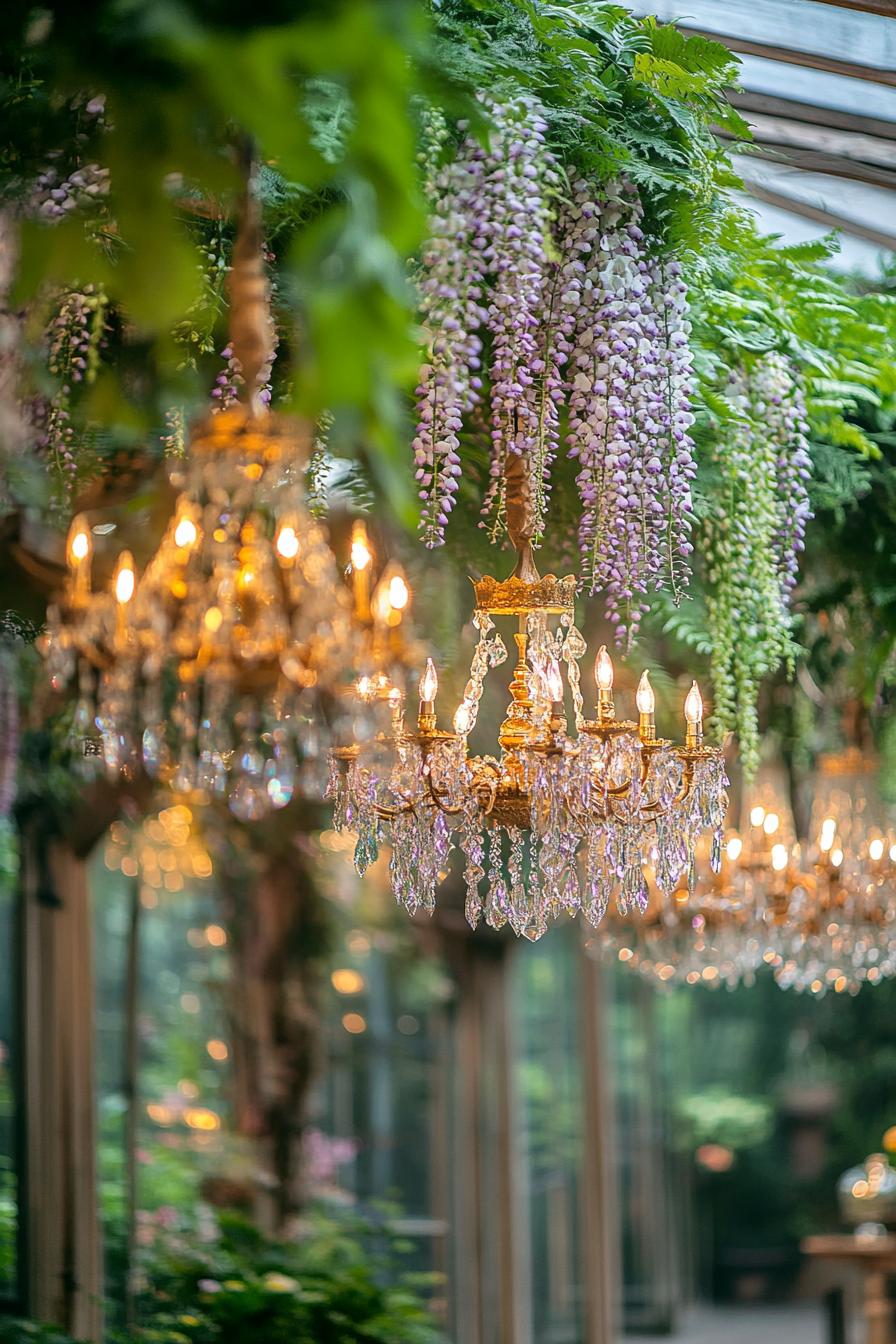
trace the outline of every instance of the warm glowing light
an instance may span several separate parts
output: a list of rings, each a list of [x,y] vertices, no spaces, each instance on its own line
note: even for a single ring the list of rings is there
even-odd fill
[[[558,660],[553,656],[549,661],[547,668],[545,680],[548,693],[550,700],[554,703],[562,702],[564,693],[562,676]]]
[[[351,560],[351,565],[354,570],[362,571],[370,565],[372,558],[372,553],[370,548],[365,524],[361,521],[357,521],[353,524],[350,556]]]
[[[820,831],[819,846],[822,852],[827,852],[832,848],[836,834],[837,828],[837,824],[834,818],[828,817],[823,820]]]
[[[130,601],[134,593],[136,580],[133,557],[129,551],[123,551],[120,556],[116,568],[114,582],[114,589],[116,600],[123,605]]]
[[[700,724],[703,716],[703,701],[696,681],[693,681],[684,703],[684,712],[687,723],[693,726]]]
[[[698,1147],[695,1153],[695,1158],[699,1166],[705,1170],[714,1173],[724,1173],[731,1169],[734,1162],[734,1154],[733,1150],[723,1145],[715,1143],[707,1143]]]
[[[357,970],[350,968],[338,968],[331,973],[331,984],[337,993],[348,995],[356,994],[362,992],[365,987],[365,980],[363,975]]]
[[[227,941],[227,934],[222,926],[215,924],[209,924],[205,930],[205,938],[209,945],[216,947],[221,947],[226,945]]]
[[[419,684],[420,701],[427,703],[434,703],[438,689],[438,676],[432,659],[428,657],[425,670]]]
[[[351,1034],[361,1034],[367,1030],[367,1024],[365,1019],[360,1013],[346,1013],[342,1018],[342,1024],[345,1030]]]
[[[778,830],[780,822],[779,815],[773,812],[766,813],[763,823],[763,831],[768,835],[772,835]]]
[[[755,806],[751,809],[750,816],[750,822],[752,827],[761,827],[765,817],[765,809],[761,806]]]
[[[175,543],[178,547],[185,548],[192,546],[197,540],[198,532],[195,524],[191,518],[187,517],[182,517],[178,522],[175,529],[174,537]]]
[[[833,867],[838,867],[842,864],[844,856],[842,849],[838,848],[832,850],[830,856],[830,860]]]
[[[880,860],[884,851],[884,844],[883,840],[879,838],[874,838],[869,845],[869,853],[872,860],[876,862]]]
[[[295,558],[299,550],[299,540],[295,527],[284,523],[277,532],[275,544],[277,551],[281,558],[291,560]]]
[[[859,1179],[852,1184],[851,1191],[852,1195],[857,1198],[864,1198],[868,1197],[870,1190],[869,1182],[863,1179]]]
[[[388,589],[389,602],[394,610],[401,611],[407,606],[410,595],[409,587],[403,575],[396,573],[390,578]]]
[[[636,703],[639,714],[647,716],[652,715],[655,710],[655,695],[649,679],[649,672],[645,669],[639,682],[636,695]]]
[[[473,708],[467,700],[461,702],[456,711],[454,716],[453,723],[454,731],[460,736],[466,736],[469,732],[472,726],[473,720]]]
[[[171,1108],[163,1104],[151,1103],[146,1106],[147,1116],[156,1124],[162,1126],[167,1126],[172,1124],[175,1118],[174,1113]]]
[[[600,647],[595,662],[594,674],[596,683],[599,690],[611,690],[613,686],[614,672],[612,661],[605,645]]]
[[[726,852],[728,859],[732,862],[736,862],[740,856],[743,846],[743,842],[739,836],[733,836],[728,841],[726,847]]]
[[[206,1047],[207,1052],[212,1059],[218,1062],[226,1061],[229,1055],[229,1050],[226,1043],[218,1039],[214,1039],[207,1042]]]
[[[69,565],[74,568],[88,559],[92,551],[92,541],[87,523],[83,515],[78,514],[73,520],[69,531],[67,543],[67,557]]]
[[[771,852],[771,862],[773,870],[777,872],[781,872],[787,867],[788,861],[788,851],[786,845],[778,843],[773,846]]]
[[[183,1120],[189,1128],[205,1132],[213,1132],[220,1128],[220,1119],[218,1115],[207,1108],[198,1107],[185,1110]]]

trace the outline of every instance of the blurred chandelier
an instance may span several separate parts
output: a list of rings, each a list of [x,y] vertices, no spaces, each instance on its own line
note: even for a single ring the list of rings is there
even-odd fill
[[[60,603],[50,608],[44,649],[53,686],[60,689],[77,677],[76,729],[86,737],[99,728],[104,766],[111,774],[143,767],[179,793],[225,798],[236,817],[250,821],[287,804],[297,788],[297,766],[327,756],[327,710],[349,685],[365,645],[364,627],[353,619],[352,604],[321,526],[308,512],[304,477],[310,445],[310,429],[267,410],[259,395],[260,373],[270,363],[272,328],[264,269],[259,205],[247,187],[241,210],[230,277],[230,344],[243,372],[244,403],[209,416],[192,434],[174,514],[156,552],[139,578],[130,551],[120,553],[109,591],[91,589],[92,535],[84,516],[74,518],[67,543],[68,578]]]
[[[750,985],[761,967],[769,967],[779,987],[820,996],[829,991],[856,993],[865,984],[875,984],[896,974],[896,835],[873,798],[874,761],[853,750],[822,758],[815,782],[809,841],[804,847],[795,842],[792,819],[781,792],[765,784],[752,793],[743,827],[727,832],[721,868],[715,875],[702,853],[696,890],[674,892],[670,898],[654,889],[643,919],[611,921],[602,932],[602,948],[632,969],[661,984]]]
[[[431,659],[421,679],[416,732],[405,728],[400,700],[394,699],[390,729],[366,742],[354,741],[333,751],[329,795],[335,802],[334,827],[357,831],[356,866],[361,874],[378,855],[380,841],[388,837],[392,847],[390,872],[394,895],[411,912],[434,909],[437,884],[444,878],[455,832],[465,856],[466,917],[474,928],[482,917],[494,929],[509,923],[516,933],[533,940],[543,936],[551,919],[581,913],[597,925],[614,892],[622,909],[644,906],[648,896],[643,864],[650,860],[661,888],[671,892],[691,865],[697,836],[704,827],[715,828],[714,853],[720,862],[727,783],[721,751],[702,744],[702,703],[695,682],[686,699],[687,736],[683,748],[655,736],[653,690],[645,671],[637,691],[638,723],[616,719],[612,695],[614,667],[604,647],[596,661],[597,718],[585,720],[578,662],[587,648],[574,623],[575,577],[539,576],[532,558],[528,488],[521,459],[508,453],[507,526],[518,557],[513,576],[502,582],[488,576],[475,583],[474,624],[479,633],[468,681],[450,733],[439,729],[436,716],[437,674]],[[517,655],[506,716],[498,732],[499,756],[468,754],[468,740],[476,725],[487,672],[508,658],[493,618],[515,617]],[[578,735],[568,736],[564,702],[568,686]]]

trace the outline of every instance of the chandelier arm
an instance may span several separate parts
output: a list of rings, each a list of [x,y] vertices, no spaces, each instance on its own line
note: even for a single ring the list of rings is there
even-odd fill
[[[230,306],[229,330],[231,350],[241,369],[243,384],[240,396],[253,416],[263,413],[265,408],[261,398],[260,376],[269,367],[273,354],[273,325],[270,309],[270,291],[264,264],[261,205],[255,187],[256,165],[251,148],[247,143],[241,154],[245,180],[237,217],[237,228],[228,283]]]

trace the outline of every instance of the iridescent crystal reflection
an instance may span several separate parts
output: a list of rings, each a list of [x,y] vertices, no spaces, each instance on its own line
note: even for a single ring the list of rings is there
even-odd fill
[[[815,782],[809,841],[801,845],[795,841],[791,812],[782,792],[761,784],[748,801],[741,827],[726,834],[721,871],[713,874],[704,845],[698,846],[698,878],[694,891],[679,890],[670,896],[653,887],[644,917],[608,921],[595,947],[658,984],[751,985],[760,969],[767,966],[780,987],[819,996],[827,992],[850,993],[896,975],[896,834],[876,796],[873,764],[848,753],[824,759]]]
[[[395,898],[410,912],[432,910],[454,846],[463,853],[467,919],[537,940],[555,918],[583,914],[593,925],[600,922],[612,898],[622,912],[645,907],[649,896],[644,866],[653,863],[662,889],[672,892],[692,869],[697,836],[708,827],[720,833],[727,802],[722,754],[702,745],[700,693],[692,701],[685,748],[655,737],[652,692],[646,673],[639,689],[639,723],[616,721],[611,696],[612,666],[604,648],[598,656],[598,718],[586,721],[578,665],[586,646],[572,619],[572,581],[548,577],[537,582],[481,580],[474,622],[478,632],[469,678],[451,733],[437,729],[435,707],[437,678],[431,662],[422,678],[417,731],[409,731],[398,717],[390,733],[365,746],[356,742],[334,752],[328,794],[335,802],[335,828],[357,831],[356,864],[362,874],[386,841],[391,845],[390,871]],[[517,616],[516,660],[507,715],[498,733],[499,756],[469,755],[468,739],[477,723],[486,675],[507,659],[507,649],[493,616]],[[576,732],[568,733],[564,704],[568,694]]]
[[[129,552],[121,553],[110,590],[93,593],[90,586],[91,534],[84,519],[75,519],[69,541],[69,581],[61,605],[50,607],[45,652],[53,686],[77,682],[76,730],[86,736],[100,732],[101,764],[111,774],[140,767],[167,781],[174,792],[225,798],[237,818],[250,821],[287,804],[300,786],[320,795],[326,773],[326,755],[340,702],[361,656],[359,627],[324,531],[306,508],[304,477],[308,447],[306,433],[280,417],[236,406],[211,417],[192,438],[183,488],[157,552],[139,577]]]

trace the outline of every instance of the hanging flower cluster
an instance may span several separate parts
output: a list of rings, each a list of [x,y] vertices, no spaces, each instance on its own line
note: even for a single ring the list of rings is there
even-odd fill
[[[486,146],[468,135],[430,183],[431,225],[420,274],[421,309],[430,344],[417,391],[418,425],[414,445],[424,538],[429,546],[441,544],[461,476],[460,435],[466,415],[487,399],[491,446],[489,483],[482,508],[494,540],[504,527],[504,474],[508,453],[524,457],[529,471],[536,545],[544,529],[552,467],[560,447],[562,406],[568,407],[567,451],[577,461],[583,581],[591,593],[602,587],[618,641],[632,639],[652,588],[669,585],[677,596],[687,579],[691,523],[691,482],[695,473],[691,439],[689,326],[686,289],[677,262],[660,260],[649,250],[641,224],[641,206],[633,187],[619,182],[601,188],[577,179],[560,205],[562,176],[545,142],[547,126],[539,106],[524,96],[503,104],[483,96],[493,127]]]
[[[81,291],[67,291],[60,296],[56,310],[46,329],[47,367],[56,382],[55,391],[47,398],[38,398],[34,405],[33,414],[36,444],[55,467],[64,501],[68,499],[78,473],[78,462],[75,451],[75,430],[72,420],[72,402],[76,385],[93,381],[98,371],[102,349],[106,336],[107,303],[104,293],[90,286]]]
[[[712,673],[715,692],[714,722],[718,733],[736,729],[744,768],[749,777],[758,765],[757,697],[761,680],[793,655],[791,614],[788,601],[797,576],[798,559],[810,510],[807,485],[810,474],[803,395],[795,371],[783,357],[772,353],[760,359],[752,369],[733,376],[728,392],[733,422],[722,427],[712,453],[717,471],[704,527],[708,570],[707,610],[712,649]]]
[[[651,259],[645,247],[640,204],[632,188],[611,183],[596,201],[588,183],[579,181],[561,219],[560,240],[563,249],[561,303],[572,316],[572,336],[563,333],[569,356],[569,453],[580,465],[577,480],[582,506],[580,540],[585,581],[592,592],[601,587],[607,593],[607,612],[619,641],[636,633],[649,589],[668,583],[677,597],[688,576],[687,557],[691,551],[691,482],[696,472],[689,432],[693,419],[689,403],[690,358],[685,289],[677,262]]]

